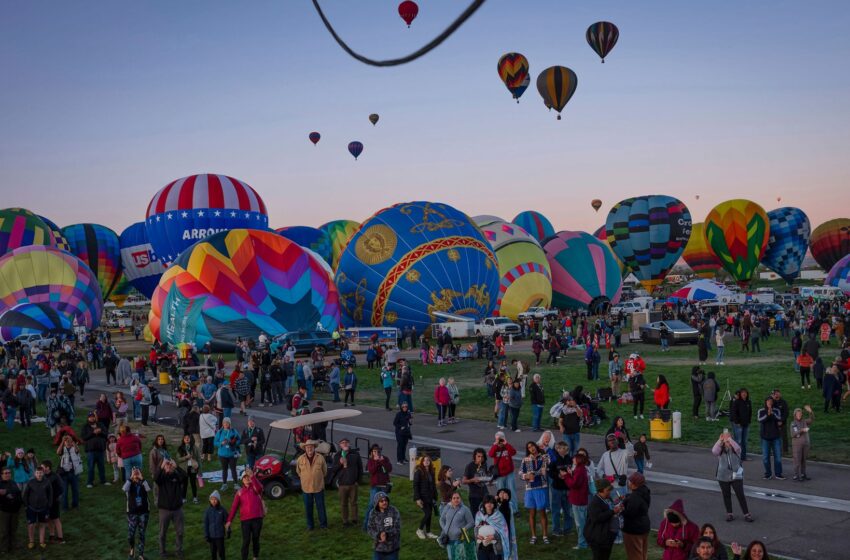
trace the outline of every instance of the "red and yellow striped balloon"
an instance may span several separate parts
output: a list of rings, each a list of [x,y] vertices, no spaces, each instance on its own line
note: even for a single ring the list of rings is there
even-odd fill
[[[708,245],[705,235],[705,223],[693,223],[691,231],[691,235],[682,256],[685,261],[697,276],[708,279],[713,279],[722,267],[719,260]]]

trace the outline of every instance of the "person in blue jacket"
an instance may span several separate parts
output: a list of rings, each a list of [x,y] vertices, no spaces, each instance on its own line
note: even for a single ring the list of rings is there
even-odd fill
[[[205,511],[203,520],[205,540],[210,544],[211,556],[211,560],[225,560],[225,546],[224,542],[226,533],[225,528],[228,512],[221,504],[221,499],[218,491],[213,491],[209,498],[210,505]]]
[[[355,406],[355,394],[357,383],[357,377],[352,367],[348,367],[343,382],[345,393],[345,399],[344,406],[348,406],[349,397],[351,401],[351,406]]]
[[[236,465],[240,452],[240,448],[241,438],[239,432],[232,428],[231,419],[226,417],[222,422],[222,426],[216,433],[214,442],[222,467],[222,483],[221,491],[227,491],[228,472],[229,470],[235,484],[237,481]]]

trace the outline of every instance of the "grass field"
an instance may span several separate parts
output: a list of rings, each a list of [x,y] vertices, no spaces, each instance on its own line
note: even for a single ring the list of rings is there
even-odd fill
[[[371,540],[357,528],[342,528],[336,494],[328,491],[326,499],[330,524],[329,531],[306,532],[302,501],[298,495],[289,495],[278,501],[267,500],[268,512],[263,528],[261,558],[322,559],[371,559]],[[49,545],[44,557],[53,560],[74,560],[85,558],[100,560],[127,559],[124,495],[118,486],[97,486],[87,490],[83,480],[79,509],[64,513],[62,517],[67,543]],[[433,540],[420,541],[414,533],[421,515],[413,503],[411,482],[396,478],[391,503],[401,511],[403,531],[401,559],[410,560],[428,560],[444,558],[445,554]],[[572,535],[553,540],[551,545],[529,545],[527,524],[522,511],[518,517],[520,557],[542,560],[569,557],[578,559],[591,558],[590,551],[572,551],[576,538]],[[203,540],[202,517],[209,493],[220,485],[208,484],[200,491],[201,505],[186,504],[184,548],[187,560],[209,558],[208,546]],[[0,449],[13,449],[17,447],[34,447],[39,458],[56,457],[43,424],[27,430],[16,428],[10,435],[7,431],[0,432]],[[158,558],[158,521],[154,510],[147,531],[147,558]],[[26,551],[23,515],[19,531],[21,547],[16,555],[3,554],[2,558],[39,558],[38,551]],[[178,436],[173,430],[152,426],[146,430],[146,452],[155,433],[166,433],[170,447],[176,446]],[[239,558],[241,534],[235,523],[232,537],[227,543],[227,558]],[[362,516],[369,487],[361,487],[360,503]],[[231,489],[222,496],[225,507],[229,507],[234,493]],[[614,560],[625,558],[621,547],[615,547]],[[169,532],[168,549],[173,552],[174,532]],[[650,558],[660,558],[660,550],[652,546]],[[435,517],[433,531],[438,532],[439,523]],[[78,419],[75,428],[82,422]]]
[[[761,342],[762,352],[753,354],[740,351],[740,341],[727,339],[725,366],[714,366],[714,352],[709,353],[710,362],[703,369],[715,372],[723,394],[727,387],[733,395],[738,388],[745,387],[749,390],[754,415],[771,389],[780,388],[791,410],[810,403],[815,411],[816,420],[811,433],[813,458],[832,462],[850,463],[850,431],[846,430],[846,412],[823,414],[823,398],[813,381],[812,390],[801,390],[798,374],[794,370],[789,340],[774,335]],[[701,420],[694,420],[691,415],[692,402],[690,379],[691,368],[698,363],[696,346],[680,345],[663,354],[657,345],[631,344],[623,347],[620,352],[622,362],[633,351],[638,351],[647,363],[646,378],[649,385],[654,386],[657,374],[664,374],[669,381],[672,399],[671,409],[683,411],[683,432],[681,442],[708,445],[714,443],[721,428],[729,425],[724,420],[714,423],[706,422],[704,405]],[[454,377],[462,392],[457,416],[493,421],[493,402],[487,395],[481,378],[487,362],[477,360],[446,365],[422,365],[414,361],[413,369],[415,376],[414,407],[417,411],[434,412],[433,388],[440,377]],[[599,381],[588,381],[582,351],[570,351],[557,364],[532,367],[533,372],[541,372],[547,405],[552,404],[563,389],[571,390],[580,383],[590,393],[595,394],[597,388],[607,386],[607,351],[603,351]],[[359,367],[357,403],[383,407],[384,395],[380,387],[379,371]],[[649,433],[649,416],[644,420],[633,420],[631,406],[613,403],[603,405],[609,417],[624,415],[631,434]],[[754,419],[750,431],[749,450],[759,451],[758,426]],[[839,350],[834,345],[822,347],[821,353],[825,363],[830,363]],[[531,421],[530,405],[524,405],[519,421],[527,427]],[[519,358],[534,363],[532,354],[512,354],[508,349],[508,359]],[[589,431],[593,433],[604,433],[610,424],[605,423]],[[653,409],[651,393],[647,392],[646,411]],[[728,402],[723,404],[722,410],[728,410]],[[394,391],[391,403],[398,399]]]

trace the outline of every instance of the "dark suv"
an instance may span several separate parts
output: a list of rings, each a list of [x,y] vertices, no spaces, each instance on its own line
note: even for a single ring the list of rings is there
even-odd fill
[[[290,342],[295,346],[296,354],[310,354],[316,347],[320,347],[326,352],[337,349],[337,342],[333,338],[331,332],[325,331],[296,331],[282,334],[274,338],[270,346],[272,351],[275,352],[280,348]]]

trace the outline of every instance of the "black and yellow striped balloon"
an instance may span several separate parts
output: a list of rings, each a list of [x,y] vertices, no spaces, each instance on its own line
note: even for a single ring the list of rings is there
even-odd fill
[[[571,98],[575,92],[577,85],[577,76],[571,69],[561,66],[553,66],[544,70],[537,78],[537,88],[547,108],[554,109],[559,113],[557,119],[561,119],[560,112]]]

